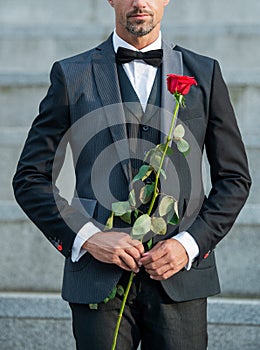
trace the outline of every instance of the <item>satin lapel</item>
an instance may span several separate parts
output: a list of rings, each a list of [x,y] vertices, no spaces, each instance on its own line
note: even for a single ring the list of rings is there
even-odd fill
[[[173,114],[175,106],[175,100],[173,96],[168,91],[166,82],[167,74],[172,74],[183,75],[183,65],[182,56],[181,52],[175,51],[172,47],[168,46],[164,41],[163,43],[163,54],[162,79],[162,98],[161,125],[161,142],[164,143],[166,142],[166,137],[170,129]],[[159,235],[155,235],[153,239],[154,244],[160,240],[168,238],[169,234],[164,236]],[[166,158],[164,164],[164,168],[167,174],[167,166],[170,158]],[[174,154],[172,159],[176,167],[178,161]]]
[[[129,162],[124,160],[129,160],[130,156],[127,138],[126,126],[121,96],[114,51],[113,48],[111,38],[99,46],[93,56],[93,69],[94,77],[99,95],[103,106],[110,106],[104,109],[107,120],[107,124],[110,130],[118,156],[128,181],[132,175],[128,172],[130,171]],[[122,147],[122,142],[117,142],[121,140],[125,140]]]
[[[181,52],[176,51],[163,41],[163,53],[162,78],[162,106],[161,129],[162,133],[161,139],[161,143],[165,142],[165,138],[162,134],[167,135],[169,131],[171,123],[172,116],[175,106],[175,100],[173,96],[168,91],[166,82],[167,74],[172,74],[183,75],[183,65],[182,56]]]

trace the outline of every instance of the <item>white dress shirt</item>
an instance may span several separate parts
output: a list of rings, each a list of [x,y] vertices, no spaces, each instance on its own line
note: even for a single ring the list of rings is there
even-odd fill
[[[143,110],[145,110],[147,103],[154,81],[157,70],[157,67],[148,65],[142,60],[134,60],[130,62],[122,65],[141,103]],[[101,231],[93,223],[89,222],[82,227],[78,233],[73,243],[71,259],[74,262],[78,261],[87,251],[81,247],[85,241],[91,237],[94,234]],[[197,244],[193,237],[187,232],[180,232],[172,238],[179,241],[184,247],[188,255],[189,259],[186,269],[189,270],[193,261],[199,253],[199,249]],[[138,51],[135,47],[126,42],[117,35],[116,31],[114,31],[113,38],[113,43],[114,51],[117,52],[119,46],[133,50]],[[154,42],[141,50],[140,51],[144,52],[152,50],[160,49],[162,45],[161,34],[160,32],[158,39]]]

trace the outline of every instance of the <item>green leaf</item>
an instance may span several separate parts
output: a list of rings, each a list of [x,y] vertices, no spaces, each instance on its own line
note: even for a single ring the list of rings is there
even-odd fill
[[[124,214],[120,216],[120,219],[125,222],[129,224],[131,224],[132,220],[131,219],[131,215],[132,211],[129,211]]]
[[[136,205],[135,191],[136,190],[132,189],[129,194],[129,196],[128,200],[131,207],[135,207]]]
[[[116,202],[112,203],[112,209],[114,213],[115,216],[121,216],[128,212],[129,211],[131,211],[131,207],[128,201],[118,201],[120,202]]]
[[[178,124],[174,130],[173,134],[174,138],[178,140],[184,137],[185,133],[185,131],[184,127],[180,124],[179,125]]]
[[[161,217],[152,217],[151,222],[151,230],[156,234],[165,234],[167,230],[167,225],[165,220]]]
[[[134,177],[133,182],[137,181],[138,180],[143,180],[145,179],[151,174],[152,170],[150,166],[151,165],[142,165],[139,170],[136,176]]]
[[[175,201],[174,205],[172,209],[167,215],[167,223],[171,224],[172,225],[177,225],[179,221],[178,207],[178,203],[175,199]]]
[[[117,285],[117,293],[119,296],[123,296],[124,294],[124,290],[123,286],[119,285]]]
[[[151,157],[150,160],[150,164],[157,172],[158,170],[159,169],[162,157],[162,153],[159,151],[155,152]]]
[[[164,169],[162,169],[161,168],[160,173],[161,174],[166,181],[167,177],[166,173]]]
[[[104,230],[104,231],[111,230],[113,228],[114,212],[112,211],[110,216],[107,220]]]
[[[189,143],[185,140],[183,139],[181,139],[177,141],[177,146],[178,150],[182,153],[187,153],[189,151],[190,147]]]
[[[159,205],[159,214],[160,216],[164,216],[168,214],[174,207],[174,203],[175,201],[173,197],[166,195],[162,198],[162,199]]]
[[[134,215],[135,219],[137,219],[139,214],[139,210],[137,209],[134,210]]]
[[[157,146],[159,150],[163,153],[164,152],[167,145],[168,144],[160,144]],[[173,150],[168,146],[166,153],[167,156],[171,156],[173,154]]]
[[[151,184],[145,185],[145,186],[141,188],[140,193],[140,199],[141,203],[146,204],[151,200],[154,189],[154,187],[155,183],[154,182]]]
[[[178,104],[179,102],[180,106],[181,107],[185,107],[185,99],[183,95],[177,92],[173,94],[175,95],[174,96]]]
[[[152,250],[151,249],[153,245],[153,242],[151,238],[147,243],[148,250]]]
[[[143,160],[145,162],[155,151],[156,153],[156,148],[152,148],[154,149],[151,149],[145,153],[145,156]]]
[[[172,225],[177,225],[179,222],[179,218],[177,214],[175,213],[174,212],[173,216],[168,219],[167,220],[168,223]]]
[[[136,220],[133,226],[131,233],[131,235],[133,238],[141,240],[144,236],[144,235],[150,231],[151,225],[151,218],[149,215],[145,214],[143,214]]]
[[[108,296],[109,299],[111,300],[115,298],[117,291],[117,287],[114,287],[110,294]]]
[[[98,310],[98,304],[89,304],[89,309],[94,310]]]

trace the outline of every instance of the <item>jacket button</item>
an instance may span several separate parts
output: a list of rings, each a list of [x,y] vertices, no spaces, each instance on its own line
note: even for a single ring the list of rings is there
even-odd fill
[[[148,126],[143,126],[142,129],[145,133],[146,132],[150,129]]]

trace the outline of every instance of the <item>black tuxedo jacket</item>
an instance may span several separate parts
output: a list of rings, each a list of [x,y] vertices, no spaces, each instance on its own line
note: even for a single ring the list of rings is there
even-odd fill
[[[93,49],[73,57],[55,63],[51,72],[51,84],[46,97],[40,104],[40,111],[32,126],[25,144],[13,181],[15,195],[18,202],[29,217],[39,228],[56,248],[66,257],[63,286],[63,298],[71,302],[82,303],[94,303],[102,301],[110,292],[121,276],[122,270],[115,265],[101,263],[87,253],[76,264],[71,261],[71,250],[76,234],[84,224],[90,220],[101,227],[105,222],[109,214],[109,205],[103,203],[102,192],[105,193],[110,162],[104,156],[96,167],[96,162],[102,151],[109,148],[117,164],[109,181],[117,199],[127,199],[129,176],[129,168],[127,160],[127,147],[122,147],[122,141],[127,139],[114,51],[110,39]],[[175,168],[178,180],[175,184],[178,191],[179,208],[181,220],[180,225],[162,239],[170,237],[182,230],[187,230],[195,239],[199,247],[199,254],[190,271],[182,271],[162,283],[165,290],[173,300],[180,301],[209,296],[219,292],[219,285],[213,251],[218,242],[225,236],[232,226],[248,195],[250,184],[250,179],[246,155],[229,97],[218,63],[214,60],[194,53],[178,46],[170,47],[163,42],[163,50],[161,106],[163,110],[160,127],[162,134],[167,134],[171,120],[167,113],[171,116],[174,108],[174,100],[166,87],[166,75],[172,73],[194,76],[198,83],[198,87],[193,86],[186,98],[186,108],[179,111],[178,122],[183,123],[186,130],[186,136],[191,145],[191,152],[185,161],[175,153],[172,160]],[[76,183],[75,197],[71,204],[60,196],[55,181],[63,162],[66,142],[70,142],[75,165]],[[205,147],[210,166],[212,188],[207,198],[204,195],[201,176],[202,153]],[[93,173],[95,185],[93,189]],[[109,127],[103,126],[104,121]]]

